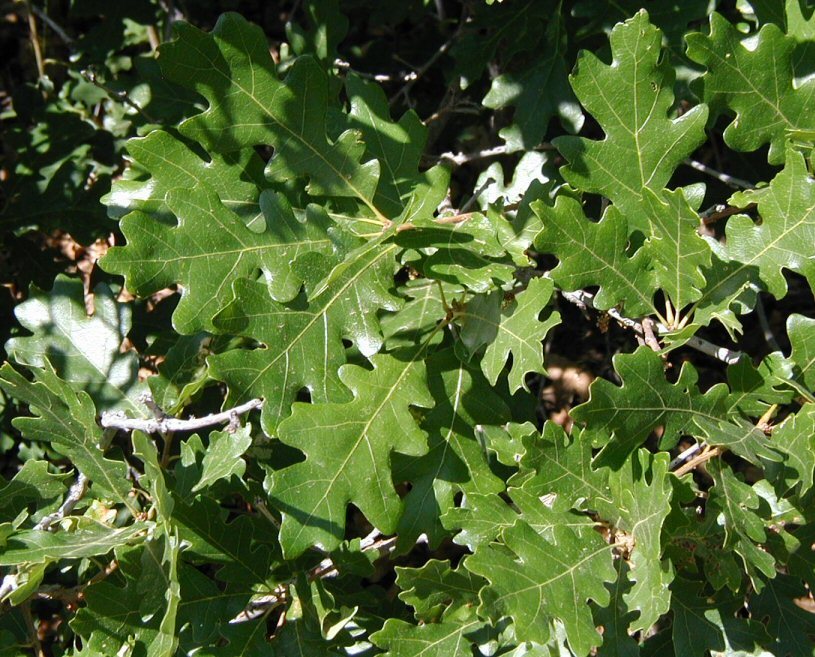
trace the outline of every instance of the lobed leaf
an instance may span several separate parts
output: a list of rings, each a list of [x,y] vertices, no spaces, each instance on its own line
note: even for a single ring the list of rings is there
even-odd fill
[[[608,66],[590,52],[581,50],[575,72],[569,77],[574,91],[583,106],[593,115],[605,133],[605,139],[598,141],[581,137],[565,136],[556,138],[553,143],[570,163],[560,170],[566,181],[581,190],[602,194],[627,215],[633,226],[640,227],[636,219],[636,210],[642,200],[643,190],[660,191],[668,182],[677,166],[703,141],[708,108],[700,104],[674,120],[667,117],[674,100],[673,90],[675,73],[668,59],[661,56],[661,31],[650,23],[648,13],[641,9],[633,18],[615,26],[610,35],[612,62]]]
[[[343,365],[339,371],[340,380],[354,393],[354,399],[347,403],[295,404],[291,416],[281,423],[278,433],[280,441],[305,452],[306,460],[273,473],[269,497],[284,516],[279,536],[286,556],[295,556],[314,545],[329,550],[337,547],[344,536],[346,505],[353,502],[372,524],[386,534],[395,531],[403,507],[392,484],[389,463],[392,451],[419,457],[427,451],[426,435],[418,427],[409,410],[409,406],[432,407],[434,402],[426,387],[424,365],[416,355],[402,360],[392,355],[378,355],[371,359],[372,371],[353,365]]]

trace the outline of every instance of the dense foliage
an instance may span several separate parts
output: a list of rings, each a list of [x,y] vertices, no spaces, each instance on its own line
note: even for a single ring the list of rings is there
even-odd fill
[[[607,0],[319,0],[231,3],[162,0],[42,2],[4,2],[1,194],[4,359],[0,374],[0,656],[387,655],[394,657],[711,655],[796,657],[815,654],[815,302],[815,177],[815,13],[807,1]]]

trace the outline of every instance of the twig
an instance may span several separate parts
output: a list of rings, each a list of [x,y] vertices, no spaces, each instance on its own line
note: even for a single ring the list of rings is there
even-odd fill
[[[707,444],[702,451],[692,459],[681,467],[675,471],[676,477],[680,477],[696,468],[699,465],[721,454],[724,450],[720,447],[711,447]]]
[[[148,433],[166,433],[178,431],[191,431],[219,424],[231,422],[233,414],[240,415],[261,407],[263,401],[259,399],[253,399],[231,409],[199,418],[179,419],[170,417],[147,419],[129,418],[120,412],[106,412],[102,414],[100,421],[102,427],[129,431],[138,430]]]
[[[448,161],[458,166],[460,166],[472,161],[502,155],[507,153],[507,148],[505,144],[498,146],[471,153],[460,153],[447,152],[443,153],[438,156],[438,161]]]
[[[349,71],[361,78],[383,83],[398,81],[403,82],[408,82],[416,78],[416,72],[402,73],[397,75],[391,74],[373,74],[353,69],[350,63],[338,58],[334,62],[334,66],[339,69],[345,71]]]
[[[743,179],[737,178],[716,170],[698,161],[688,158],[684,160],[685,164],[695,169],[713,177],[732,188],[751,189],[755,188],[754,184]]]
[[[756,299],[756,311],[764,336],[765,340],[770,348],[774,351],[781,351],[781,348],[773,333],[766,315],[762,300],[759,294]]]
[[[29,3],[29,10],[32,11],[39,18],[51,28],[54,32],[66,45],[70,46],[73,44],[74,40],[65,30],[37,6]]]
[[[458,214],[464,214],[468,213],[469,209],[475,204],[478,199],[490,185],[494,184],[495,180],[491,177],[487,177],[485,181],[461,207]]]
[[[717,204],[700,214],[701,219],[706,226],[733,215],[749,211],[755,208],[757,204],[750,204],[744,208],[736,207],[729,207],[722,204]]]
[[[729,365],[737,362],[742,356],[741,352],[721,347],[696,336],[691,336],[684,344]],[[644,337],[644,330],[642,324],[638,321],[621,315],[617,309],[611,308],[604,311],[623,326]],[[572,303],[581,307],[594,307],[593,303],[594,295],[582,290],[572,292],[561,292],[562,296]],[[663,324],[655,324],[655,333],[664,334],[670,332]]]
[[[83,473],[79,472],[75,481],[70,488],[64,501],[57,511],[44,517],[35,525],[34,529],[44,531],[52,531],[52,526],[61,521],[72,512],[77,503],[84,497],[88,486],[88,479]]]
[[[92,84],[104,91],[112,98],[116,98],[132,108],[138,113],[142,115],[145,119],[151,123],[157,123],[159,122],[147,113],[143,108],[130,98],[128,92],[123,90],[117,91],[111,88],[99,80],[95,71],[91,68],[81,70],[81,75]]]
[[[696,443],[682,452],[673,459],[669,465],[669,470],[673,470],[692,457],[705,445],[704,441],[699,443]]]
[[[643,339],[646,345],[654,351],[658,353],[662,348],[656,336],[656,324],[651,318],[645,317],[641,323],[643,335]]]
[[[45,77],[43,54],[41,48],[39,41],[39,37],[35,18],[30,1],[25,3],[29,32],[29,36],[35,58],[39,78]]]
[[[459,21],[459,26],[451,37],[441,46],[434,53],[425,63],[415,70],[415,76],[406,82],[405,85],[390,98],[389,104],[393,105],[402,95],[406,98],[413,85],[435,64],[437,60],[445,54],[460,35],[467,21],[463,19]]]

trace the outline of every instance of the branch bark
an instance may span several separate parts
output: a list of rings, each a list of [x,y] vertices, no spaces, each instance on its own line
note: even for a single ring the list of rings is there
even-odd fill
[[[729,365],[737,362],[742,356],[741,352],[721,347],[696,336],[691,336],[684,344]],[[632,330],[644,339],[646,334],[641,322],[624,316],[612,307],[604,312],[624,326]],[[581,290],[573,292],[561,292],[564,298],[577,306],[594,308],[593,301],[595,295]],[[655,333],[660,334],[669,333],[668,329],[663,324],[654,324]]]
[[[101,426],[105,428],[113,428],[126,431],[140,430],[146,433],[163,433],[179,431],[191,431],[219,424],[232,422],[235,417],[261,407],[264,401],[260,399],[253,399],[231,409],[199,418],[180,419],[167,417],[147,419],[129,418],[120,412],[107,412],[102,414],[100,421]]]

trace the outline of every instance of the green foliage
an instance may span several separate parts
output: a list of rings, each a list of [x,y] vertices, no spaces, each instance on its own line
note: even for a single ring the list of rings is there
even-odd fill
[[[515,0],[458,3],[339,0],[245,4],[245,18],[214,3],[84,2],[12,4],[1,36],[13,51],[3,72],[14,88],[1,98],[5,150],[0,165],[5,364],[0,367],[0,655],[286,655],[495,656],[815,655],[813,485],[815,481],[815,189],[812,114],[815,24],[809,2],[714,2]]]

